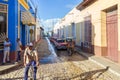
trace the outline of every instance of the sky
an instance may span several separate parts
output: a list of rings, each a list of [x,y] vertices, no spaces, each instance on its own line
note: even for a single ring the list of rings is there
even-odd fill
[[[42,25],[47,29],[51,28],[51,26],[52,26],[62,18],[76,6],[81,3],[82,0],[39,0],[38,8],[39,6],[38,12],[41,22]]]

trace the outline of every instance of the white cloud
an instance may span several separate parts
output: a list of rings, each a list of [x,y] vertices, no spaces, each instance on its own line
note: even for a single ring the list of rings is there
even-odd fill
[[[77,5],[72,4],[68,4],[67,3],[66,8],[72,9]]]
[[[44,27],[42,27],[46,30],[44,31],[52,30],[55,24],[59,21],[61,20],[58,18],[52,18],[54,19],[41,20],[41,22]]]

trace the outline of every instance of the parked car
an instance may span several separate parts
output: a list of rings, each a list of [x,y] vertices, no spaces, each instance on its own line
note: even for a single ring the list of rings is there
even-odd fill
[[[75,45],[75,41],[73,37],[67,37],[66,40],[66,42],[70,42],[73,41]]]
[[[54,44],[54,46],[57,39],[56,37],[51,37],[50,40],[50,42]]]
[[[67,44],[66,39],[57,39],[55,43],[56,50],[57,48],[58,50],[61,49],[67,49]]]

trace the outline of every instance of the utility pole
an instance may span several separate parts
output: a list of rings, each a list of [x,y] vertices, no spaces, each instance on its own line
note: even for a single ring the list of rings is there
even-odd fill
[[[37,41],[36,38],[36,33],[37,21],[37,7],[35,7],[35,29],[34,27],[35,31],[34,30],[35,34],[34,32],[35,40],[36,41]]]

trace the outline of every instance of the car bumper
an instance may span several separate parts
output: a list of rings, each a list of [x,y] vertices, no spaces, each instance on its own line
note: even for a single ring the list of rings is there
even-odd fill
[[[67,47],[65,46],[58,46],[55,48],[60,49],[67,49]]]

